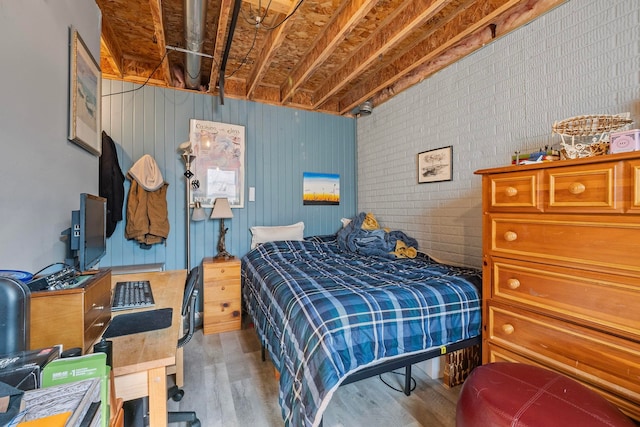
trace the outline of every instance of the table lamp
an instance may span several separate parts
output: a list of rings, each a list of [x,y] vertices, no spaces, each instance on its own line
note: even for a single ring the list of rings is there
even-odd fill
[[[229,254],[226,250],[225,243],[225,236],[228,229],[224,225],[224,220],[227,219],[234,218],[227,198],[216,198],[210,218],[213,219],[220,219],[220,225],[219,238],[217,246],[218,254],[213,258],[218,259],[225,259],[225,260],[234,258],[234,256]]]

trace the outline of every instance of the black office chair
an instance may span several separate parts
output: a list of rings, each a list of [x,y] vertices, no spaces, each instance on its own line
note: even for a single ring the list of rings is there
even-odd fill
[[[195,330],[195,320],[198,289],[196,288],[199,277],[199,267],[194,267],[188,274],[186,281],[181,314],[183,321],[183,335],[178,341],[178,348],[185,346],[191,339]],[[183,411],[179,412],[168,412],[168,423],[186,422],[188,426],[195,427],[200,427],[201,424],[194,411]],[[176,402],[181,400],[184,395],[184,391],[175,385],[168,389],[168,399],[171,398]]]
[[[182,347],[188,343],[192,337],[195,330],[195,319],[198,290],[196,287],[198,282],[199,274],[199,267],[195,267],[188,274],[186,281],[181,313],[182,316],[183,334],[178,341],[178,348]],[[138,401],[125,402],[125,425],[132,426],[149,426],[148,409],[148,398],[138,399]],[[181,411],[179,412],[168,412],[168,423],[186,422],[187,426],[196,427],[201,427],[200,421],[197,417],[195,411]],[[175,401],[180,401],[184,395],[184,391],[175,386],[168,388],[168,395],[167,399],[171,398]]]
[[[184,347],[191,339],[195,330],[195,318],[198,290],[196,287],[198,282],[199,274],[199,267],[195,267],[188,274],[186,282],[181,314],[183,319],[183,335],[178,341],[178,348]],[[168,391],[168,398],[170,398],[177,402],[181,400],[184,395],[184,391],[174,384]]]

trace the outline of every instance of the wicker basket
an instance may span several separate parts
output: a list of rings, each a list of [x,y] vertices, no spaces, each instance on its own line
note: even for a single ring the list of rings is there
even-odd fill
[[[552,129],[552,134],[559,134],[562,140],[560,153],[562,159],[571,159],[596,156],[607,154],[609,150],[609,133],[627,128],[634,121],[629,118],[630,113],[615,115],[586,115],[573,117],[554,123]],[[580,142],[576,143],[576,137],[593,139],[589,142]],[[571,137],[570,144],[565,141],[565,137]]]

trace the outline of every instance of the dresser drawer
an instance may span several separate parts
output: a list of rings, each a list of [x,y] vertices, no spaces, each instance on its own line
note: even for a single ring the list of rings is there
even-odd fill
[[[579,379],[584,382],[620,396],[636,405],[640,404],[640,343],[631,341],[590,329],[564,322],[514,307],[508,307],[490,303],[488,309],[489,316],[487,330],[489,343],[501,347]]]
[[[484,176],[490,187],[491,196],[489,200],[489,206],[485,208],[493,212],[537,212],[542,210],[541,189],[541,181],[542,173],[539,171],[514,172],[508,175],[502,174]]]
[[[614,163],[594,164],[577,167],[558,168],[550,169],[545,172],[545,179],[548,184],[548,205],[545,210],[549,212],[570,212],[574,213],[587,212],[623,212],[625,205],[623,186],[615,184],[622,179],[624,169],[624,163]]]
[[[571,264],[585,266],[591,269],[614,272],[620,269],[636,273],[640,272],[638,245],[640,241],[640,217],[630,216],[596,216],[528,215],[491,214],[487,220],[490,231],[489,241],[486,245],[491,255],[528,260],[534,258],[542,262],[565,266]]]
[[[528,306],[533,311],[540,311],[559,317],[571,318],[577,323],[607,330],[613,333],[626,335],[640,341],[640,278],[576,270],[562,267],[495,258],[493,262],[492,283],[492,297],[497,301]]]
[[[629,162],[630,166],[630,175],[629,180],[632,184],[632,195],[631,200],[630,213],[640,214],[640,160],[638,160]]]
[[[602,395],[628,415],[636,419],[640,419],[640,408],[635,402],[617,394],[615,390],[612,391],[600,388],[591,383],[583,381],[580,376],[576,377],[574,369],[569,371],[563,371],[562,373],[579,381],[587,387]],[[536,366],[558,370],[553,366],[546,365],[539,360],[526,358],[519,354],[489,343],[487,353],[487,359],[488,363],[499,362],[523,363]]]

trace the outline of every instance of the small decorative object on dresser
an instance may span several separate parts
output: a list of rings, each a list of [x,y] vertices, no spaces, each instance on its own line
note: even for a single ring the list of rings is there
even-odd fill
[[[226,260],[206,257],[203,261],[203,290],[204,294],[203,305],[204,316],[203,323],[203,334],[209,334],[237,330],[241,329],[241,298],[240,275],[240,260],[236,258]]]
[[[640,151],[564,161],[481,170],[483,186],[483,363],[507,361],[543,366],[576,379],[602,395],[636,420],[640,420],[640,310],[640,263],[638,259],[638,243],[640,239]]]
[[[633,151],[640,151],[640,129],[633,129],[633,130],[611,133],[610,136],[610,153],[619,153]]]
[[[629,118],[630,112],[616,115],[585,115],[573,117],[555,122],[552,127],[552,135],[556,134],[560,135],[562,141],[560,144],[563,159],[573,159],[603,155],[609,153],[609,133],[627,129],[633,121]],[[571,137],[571,144],[566,142],[565,137]],[[579,138],[577,142],[575,138]]]

